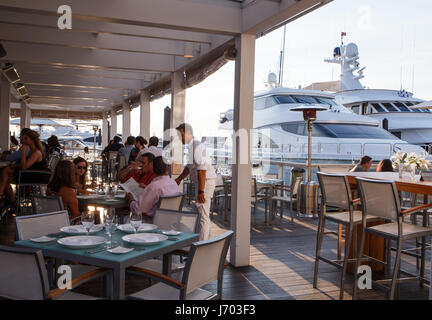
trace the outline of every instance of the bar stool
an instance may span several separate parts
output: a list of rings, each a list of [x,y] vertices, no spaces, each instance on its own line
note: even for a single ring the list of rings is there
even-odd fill
[[[411,239],[422,237],[424,245],[425,237],[432,234],[432,228],[419,226],[403,222],[403,216],[432,207],[432,204],[427,204],[416,206],[406,210],[402,210],[398,193],[395,183],[391,181],[382,181],[356,178],[360,194],[362,206],[362,235],[359,252],[357,258],[355,271],[359,269],[360,260],[366,259],[389,266],[391,258],[388,255],[386,263],[367,256],[362,253],[365,240],[365,233],[377,235],[385,238],[389,242],[388,249],[392,240],[396,241],[397,245],[395,262],[391,279],[372,281],[376,286],[384,289],[389,292],[389,299],[394,299],[396,285],[403,281],[420,280],[420,285],[430,282],[424,278],[425,252],[425,248],[423,244],[421,254],[421,266],[419,275],[414,275],[403,270],[400,270],[400,263],[403,243]],[[385,219],[388,223],[367,227],[366,222],[371,214],[381,219]],[[357,299],[357,282],[358,276],[355,272],[354,283],[353,299]],[[401,273],[410,276],[403,278],[398,277]],[[389,287],[382,284],[391,282]]]
[[[317,288],[319,261],[321,260],[343,270],[342,271],[340,282],[340,299],[343,300],[344,290],[344,285],[347,268],[347,264],[356,262],[356,258],[348,259],[352,238],[354,253],[353,257],[356,257],[357,239],[357,225],[361,224],[362,220],[362,215],[361,211],[354,210],[354,205],[359,203],[359,199],[352,200],[351,189],[346,175],[341,175],[318,172],[317,173],[322,194],[322,202],[317,233],[316,253],[315,262],[313,287]],[[345,226],[346,230],[345,250],[343,259],[331,260],[321,256],[321,248],[324,234],[338,234],[332,231],[324,232],[326,220]],[[341,212],[331,214],[326,211],[326,206],[337,207]],[[368,221],[377,220],[377,218],[370,216]]]

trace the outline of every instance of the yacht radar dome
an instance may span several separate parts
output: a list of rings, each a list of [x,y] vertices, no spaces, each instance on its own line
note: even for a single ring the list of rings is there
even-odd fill
[[[265,87],[268,88],[274,88],[278,87],[278,83],[276,74],[272,72],[270,73],[269,73],[267,78],[267,82],[265,82]]]

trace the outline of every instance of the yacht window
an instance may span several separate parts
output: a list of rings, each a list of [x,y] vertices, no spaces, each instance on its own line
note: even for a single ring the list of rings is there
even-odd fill
[[[372,105],[376,111],[380,113],[385,112],[387,112],[377,103],[372,103]]]
[[[398,112],[398,109],[394,107],[391,103],[382,103],[382,104],[388,111],[393,112]]]
[[[300,135],[306,135],[305,130],[305,124],[303,123],[283,123],[282,125],[281,123],[281,128],[285,131],[293,134]]]
[[[360,107],[359,105],[355,105],[351,107],[352,112],[358,114],[360,114]]]
[[[277,104],[277,101],[272,97],[266,97],[265,102],[265,108],[268,108],[273,106]]]
[[[400,102],[397,102],[393,104],[401,110],[401,111],[406,112],[410,112],[410,109],[404,105],[404,104]]]
[[[417,108],[412,108],[410,109],[414,112],[421,112],[421,110]]]
[[[274,96],[274,97],[279,104],[295,104],[296,102],[292,97],[288,96],[277,95],[279,96]]]
[[[413,106],[414,104],[408,101],[404,102],[405,104],[405,105],[409,106]]]
[[[431,112],[430,109],[423,109],[424,112]]]
[[[296,95],[292,95],[293,99],[298,103],[311,104],[315,104],[319,102],[312,97],[310,96]]]
[[[337,106],[337,103],[333,100],[329,98],[321,97],[313,97],[319,102],[317,103],[329,105],[330,106]]]
[[[265,108],[265,106],[266,98],[258,98],[254,100],[254,109],[257,110],[261,110]]]
[[[382,128],[373,126],[360,125],[344,124],[325,124],[313,123],[314,129],[319,128],[323,131],[327,132],[327,137],[344,138],[372,139],[395,139],[395,137],[390,133]]]

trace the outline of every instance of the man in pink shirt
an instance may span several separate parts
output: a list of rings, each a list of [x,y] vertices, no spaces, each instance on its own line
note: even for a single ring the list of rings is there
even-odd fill
[[[127,194],[126,199],[129,201],[131,210],[134,211],[141,212],[143,216],[143,220],[146,221],[151,222],[152,218],[160,197],[163,196],[170,196],[180,194],[180,190],[175,180],[169,177],[167,167],[161,156],[154,158],[153,165],[153,170],[156,176],[148,186],[144,189],[139,198],[138,201],[133,200],[133,196],[131,194]]]

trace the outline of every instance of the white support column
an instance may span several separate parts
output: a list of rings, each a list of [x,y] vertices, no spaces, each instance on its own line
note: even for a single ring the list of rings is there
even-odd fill
[[[113,108],[110,112],[111,118],[111,124],[110,139],[113,139],[114,137],[117,133],[117,117],[116,113],[114,109]]]
[[[21,101],[20,120],[20,131],[24,128],[30,128],[31,116],[31,111],[30,109],[24,101]]]
[[[148,141],[150,137],[150,118],[151,114],[150,105],[150,97],[148,91],[142,91],[140,95],[140,135],[142,136]]]
[[[130,107],[128,103],[124,101],[122,107],[122,111],[123,115],[122,120],[123,125],[122,126],[122,132],[123,142],[125,142],[128,136],[129,137],[131,134],[131,127],[130,123],[131,119],[130,114]]]
[[[231,205],[232,211],[231,228],[235,233],[231,244],[230,255],[230,260],[231,264],[237,267],[244,266],[248,266],[250,262],[250,237],[251,215],[251,162],[249,158],[250,153],[249,138],[249,134],[236,135],[236,143],[233,144],[233,159],[232,174],[232,196]],[[233,127],[235,132],[240,133],[239,129],[248,134],[253,127],[253,106],[254,84],[255,42],[256,38],[255,35],[243,34],[236,38],[236,44],[237,54],[235,64],[235,82]]]
[[[108,116],[106,112],[103,112],[102,117],[102,146],[103,148],[107,146],[109,141],[108,140]]]
[[[10,132],[9,128],[10,124],[9,125],[10,119],[10,84],[0,73],[0,133],[0,145],[1,151],[9,150],[10,140]]]
[[[171,103],[170,126],[171,129],[175,129],[179,125],[185,122],[185,107],[186,93],[183,72],[178,71],[172,73],[171,84]],[[183,168],[183,164],[177,163],[173,163],[172,170],[172,177],[174,178],[178,176],[181,172]],[[179,158],[175,155],[174,157],[177,159],[183,159],[183,148],[179,148],[175,147],[175,150],[181,149],[181,154]],[[182,183],[180,186],[182,190]]]

